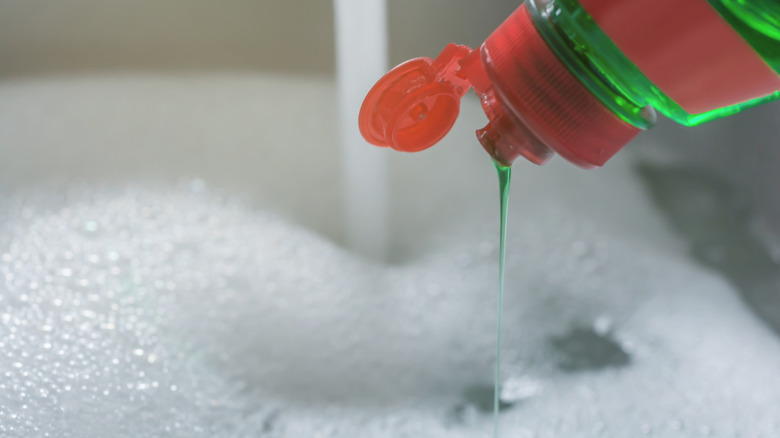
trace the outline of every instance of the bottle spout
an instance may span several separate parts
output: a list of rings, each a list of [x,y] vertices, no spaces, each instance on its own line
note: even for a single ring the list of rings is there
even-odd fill
[[[478,141],[495,162],[502,166],[510,166],[521,155],[536,165],[543,165],[555,155],[554,151],[547,146],[530,131],[525,124],[515,118],[501,106],[492,89],[480,94],[483,109],[490,119],[485,127],[476,131]]]

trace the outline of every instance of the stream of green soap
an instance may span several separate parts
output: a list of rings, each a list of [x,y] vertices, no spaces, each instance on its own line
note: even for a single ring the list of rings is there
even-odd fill
[[[499,184],[500,206],[500,234],[499,263],[499,281],[497,315],[497,330],[496,351],[493,410],[494,418],[494,438],[498,438],[499,434],[499,413],[500,391],[500,370],[502,319],[504,288],[505,254],[508,197],[511,178],[511,167],[507,167],[494,163],[498,174]]]

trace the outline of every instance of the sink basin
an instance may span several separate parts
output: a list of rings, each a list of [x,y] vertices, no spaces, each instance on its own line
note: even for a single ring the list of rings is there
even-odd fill
[[[390,154],[392,257],[384,264],[344,249],[334,85],[328,78],[242,74],[161,75],[105,74],[0,81],[0,344],[4,353],[0,357],[0,432],[9,437],[46,436],[478,437],[490,434],[495,332],[498,208],[497,181],[491,164],[472,136],[484,121],[477,101],[466,99],[460,121],[441,145],[417,155]],[[780,345],[770,310],[778,305],[767,292],[750,300],[758,273],[769,291],[776,267],[747,230],[750,208],[715,195],[725,190],[716,176],[681,170],[678,162],[652,161],[632,148],[600,170],[586,173],[558,159],[541,169],[522,162],[515,166],[510,205],[507,288],[504,315],[501,436],[526,437],[589,436],[773,436],[778,434]],[[759,271],[728,270],[730,257],[765,262]],[[730,215],[737,210],[739,218],[693,225],[704,214]],[[737,236],[736,243],[718,240],[725,232]]]

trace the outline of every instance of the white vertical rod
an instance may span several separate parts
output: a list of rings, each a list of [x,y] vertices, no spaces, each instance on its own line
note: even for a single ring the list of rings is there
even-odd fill
[[[388,242],[388,183],[386,151],[366,143],[358,131],[358,116],[361,103],[367,92],[387,70],[387,29],[385,0],[334,0],[336,32],[337,69],[340,111],[340,130],[343,160],[344,190],[346,201],[346,231],[347,245],[365,255],[380,260],[386,257]]]

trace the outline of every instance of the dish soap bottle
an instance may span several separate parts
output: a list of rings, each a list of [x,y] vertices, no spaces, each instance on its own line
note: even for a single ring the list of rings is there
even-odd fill
[[[693,126],[780,97],[780,2],[771,0],[527,0],[476,50],[450,43],[435,60],[417,57],[396,67],[376,83],[363,102],[359,118],[360,131],[369,143],[408,152],[421,151],[438,142],[449,131],[458,115],[460,98],[473,87],[490,122],[476,133],[479,141],[498,164],[508,166],[520,155],[537,164],[544,164],[556,153],[584,168],[600,167],[641,131],[653,126],[657,111],[681,124]]]

